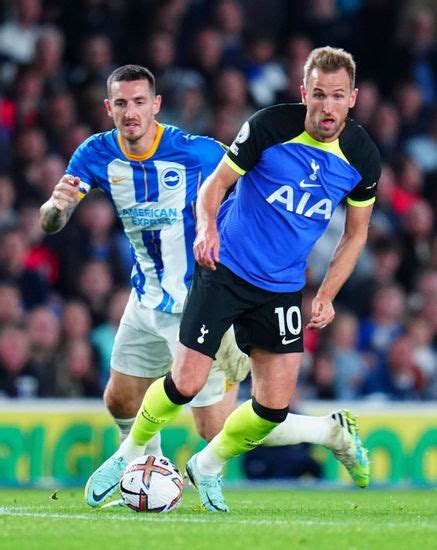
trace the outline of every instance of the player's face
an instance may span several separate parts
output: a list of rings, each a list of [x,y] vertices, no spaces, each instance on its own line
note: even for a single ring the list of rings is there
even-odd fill
[[[305,130],[314,138],[319,141],[329,142],[337,139],[343,130],[348,112],[355,104],[358,89],[351,90],[350,80],[346,69],[342,68],[337,71],[326,73],[314,68],[311,73],[306,87],[301,86],[302,101],[308,107],[305,122]]]
[[[154,122],[155,116],[159,111],[161,103],[161,96],[154,95],[147,80],[137,80],[135,81],[127,81],[113,82],[111,86],[111,98],[105,100],[105,105],[109,116],[113,118],[115,126],[120,132],[124,142],[128,145],[136,147],[151,146],[150,137],[155,134],[156,130]]]

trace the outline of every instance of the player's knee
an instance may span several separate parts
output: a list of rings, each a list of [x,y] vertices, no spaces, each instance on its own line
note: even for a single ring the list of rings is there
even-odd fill
[[[288,407],[281,409],[275,409],[268,407],[264,406],[257,401],[253,395],[252,397],[252,407],[255,413],[260,417],[265,420],[278,424],[284,422],[288,415],[289,411]]]
[[[200,390],[194,382],[185,377],[177,376],[175,381],[172,372],[168,372],[164,380],[164,389],[169,399],[176,404],[185,404],[190,402]]]
[[[116,418],[131,418],[136,416],[138,408],[136,403],[122,392],[118,391],[109,383],[104,392],[104,401],[107,408],[111,415]]]
[[[197,426],[197,430],[199,435],[206,441],[209,443],[221,430],[223,426],[223,422],[219,428],[206,424],[202,424]]]

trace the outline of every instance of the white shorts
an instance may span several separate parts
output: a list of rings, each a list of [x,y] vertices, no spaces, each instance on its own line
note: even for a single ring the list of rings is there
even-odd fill
[[[163,376],[170,370],[177,340],[181,314],[173,314],[165,313],[145,307],[137,298],[136,291],[132,290],[130,297],[121,320],[115,339],[111,360],[111,369],[126,375],[144,378],[157,378]],[[226,390],[232,385],[245,378],[249,370],[249,363],[247,357],[237,348],[232,327],[222,340],[222,345],[213,364],[206,384],[190,404],[194,407],[208,406],[220,402]],[[230,372],[229,365],[231,361],[238,369],[238,374]]]

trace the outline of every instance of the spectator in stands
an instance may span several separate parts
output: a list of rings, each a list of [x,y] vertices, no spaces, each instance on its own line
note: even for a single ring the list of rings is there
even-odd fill
[[[28,362],[30,357],[29,348],[28,337],[26,333],[23,329],[16,327],[7,327],[0,330],[0,396],[24,398],[36,397],[37,380],[29,373],[29,366]]]
[[[182,128],[189,133],[200,135],[207,134],[210,130],[212,122],[212,111],[207,102],[201,85],[194,80],[191,84],[186,83],[185,87],[176,91],[173,95],[174,100],[169,108],[164,105],[158,116],[159,120],[166,122],[170,120],[174,125]]]
[[[113,281],[108,263],[102,260],[89,260],[83,266],[76,283],[76,290],[77,296],[84,300],[88,307],[91,315],[92,323],[93,328],[104,322],[106,306],[113,288]]]
[[[65,161],[60,155],[53,153],[45,155],[41,161],[35,173],[33,181],[33,194],[37,196],[39,205],[50,197],[55,185],[65,172],[67,163]]]
[[[370,365],[374,370],[384,360],[389,349],[394,340],[404,332],[404,317],[406,305],[406,297],[404,292],[397,284],[390,283],[377,289],[371,298],[371,311],[370,315],[362,320],[359,327],[359,350],[365,354]],[[370,393],[369,388],[366,392]]]
[[[234,121],[234,125],[239,129],[244,122],[253,114],[255,110],[249,99],[248,87],[242,72],[234,68],[229,67],[219,72],[213,86],[214,100],[214,106],[222,112],[226,112]],[[230,145],[231,141],[226,143]]]
[[[39,125],[44,94],[44,81],[43,77],[38,70],[30,65],[23,65],[17,71],[15,77],[9,88],[9,92],[6,100],[9,104],[9,108],[11,112],[11,116],[6,119],[8,132],[11,134],[15,131],[25,127],[31,127]]]
[[[386,362],[382,367],[387,369],[388,379],[388,393],[390,397],[403,400],[408,399],[416,399],[424,397],[424,392],[426,384],[426,379],[424,373],[420,370],[414,357],[414,342],[407,333],[398,337],[391,345],[388,351]]]
[[[110,39],[107,35],[101,34],[92,34],[84,39],[80,46],[81,53],[80,58],[81,62],[71,73],[71,83],[74,91],[79,98],[88,87],[97,85],[106,86],[106,79],[115,67],[113,60],[112,44]]]
[[[428,112],[424,104],[422,91],[417,83],[413,80],[407,80],[398,84],[395,88],[394,93],[395,104],[398,110],[400,116],[401,124],[400,136],[402,141],[422,132],[426,127]]]
[[[408,139],[405,145],[406,153],[413,158],[417,165],[426,173],[437,172],[437,107],[432,112],[428,119],[425,130]]]
[[[21,326],[23,318],[22,298],[18,288],[15,284],[4,282],[0,282],[0,330],[8,326],[17,327]]]
[[[58,144],[64,135],[70,131],[78,123],[78,117],[76,103],[73,96],[69,93],[61,92],[48,97],[45,106],[42,118],[42,122],[50,145],[51,150],[58,152]]]
[[[176,37],[171,33],[167,31],[154,32],[154,33],[146,38],[142,47],[144,51],[144,65],[151,69],[157,79],[158,93],[163,96],[163,109],[160,116],[163,121],[166,121],[168,116],[175,111],[177,111],[181,102],[181,98],[186,90],[198,90],[203,96],[203,78],[195,71],[177,64],[177,54]]]
[[[190,67],[198,73],[203,79],[205,85],[210,88],[218,72],[222,67],[222,46],[219,34],[215,28],[211,27],[204,27],[197,30],[193,39],[190,55]]]
[[[313,361],[309,380],[310,382],[310,393],[306,396],[313,399],[328,400],[332,400],[337,398],[335,387],[335,366],[331,357],[327,352],[319,352],[315,354]]]
[[[93,350],[89,342],[85,340],[79,339],[70,341],[64,350],[62,358],[58,363],[58,367],[55,382],[56,386],[55,393],[56,397],[101,397],[102,393],[99,387],[97,379],[97,368]]]
[[[13,156],[11,170],[11,174],[15,185],[17,197],[17,204],[33,198],[38,201],[37,193],[34,188],[34,184],[38,171],[41,162],[47,152],[47,138],[42,128],[38,127],[30,127],[21,129],[14,135],[13,145]]]
[[[433,212],[431,207],[425,200],[419,200],[413,204],[405,214],[403,218],[403,230],[400,236],[400,241],[402,249],[402,259],[398,274],[398,278],[405,288],[409,291],[411,290],[415,276],[422,271],[431,263],[432,255]]]
[[[50,308],[46,306],[37,306],[26,315],[25,325],[29,341],[30,356],[28,369],[37,382],[36,383],[35,395],[39,397],[50,397],[54,396],[55,390],[55,375],[59,358],[60,334],[60,329],[58,320]]]
[[[243,36],[244,14],[240,3],[235,0],[218,0],[215,4],[212,11],[212,24],[219,33],[223,51],[223,60],[225,64],[241,67],[243,62]]]
[[[41,32],[36,43],[35,51],[30,64],[32,69],[36,71],[43,80],[45,93],[49,95],[66,92],[68,87],[66,71],[63,65],[64,43],[64,37],[61,31],[53,27],[44,27]]]
[[[61,136],[60,141],[58,145],[58,149],[64,160],[64,161],[70,159],[73,153],[80,144],[92,134],[92,130],[88,125],[81,123],[76,123],[65,135]]]
[[[425,104],[430,105],[437,101],[437,43],[435,31],[435,16],[431,8],[423,3],[419,4],[408,2],[404,5],[403,21],[399,27],[399,40],[390,51],[391,55],[387,68],[387,78],[391,79],[392,85],[398,77],[414,78],[421,90]]]
[[[401,249],[398,242],[395,239],[384,236],[374,240],[371,245],[371,270],[367,273],[360,277],[352,278],[350,282],[344,286],[337,298],[338,302],[355,313],[361,318],[368,316],[371,312],[371,303],[368,299],[383,285],[397,284],[396,276],[401,262]],[[361,289],[366,288],[365,294]]]
[[[420,201],[424,183],[424,177],[422,172],[418,165],[409,157],[400,157],[394,165],[395,181],[395,185],[392,197],[393,205],[393,209],[396,214],[402,216],[416,203]]]
[[[91,330],[91,320],[89,310],[83,302],[76,300],[72,300],[65,303],[62,311],[61,324],[61,340],[64,344],[70,340],[89,339]]]
[[[371,80],[365,80],[358,83],[359,93],[357,97],[357,101],[353,111],[353,118],[360,122],[366,127],[370,125],[377,106],[380,100],[380,94],[377,86],[375,82]]]
[[[29,249],[29,244],[27,239],[21,230],[13,227],[4,230],[0,236],[0,282],[8,283],[17,286],[21,294],[25,309],[29,309],[39,304],[43,304],[48,300],[49,294],[49,287],[48,280],[44,278],[37,272],[26,267],[26,260]]]
[[[16,211],[14,210],[15,196],[16,198],[15,188],[12,179],[6,174],[4,175],[0,175],[0,232],[6,227],[13,225],[16,221],[17,217]]]
[[[18,65],[28,63],[31,59],[35,50],[35,46],[41,30],[40,23],[42,11],[42,5],[41,0],[18,0],[10,3],[10,13],[6,20],[0,27],[0,59],[3,63],[0,75],[0,84],[8,84],[12,79]]]
[[[339,311],[330,331],[329,348],[330,356],[335,368],[335,375],[334,382],[336,398],[344,400],[356,399],[360,396],[362,384],[366,374],[367,368],[363,356],[357,351],[358,335],[358,317],[349,311]]]
[[[429,324],[425,318],[421,316],[415,316],[408,322],[406,334],[410,337],[412,345],[413,360],[420,371],[421,375],[425,381],[425,394],[427,398],[432,397],[437,397],[437,395],[433,395],[432,381],[437,379],[437,350],[433,348],[433,341],[434,331],[433,326]]]
[[[28,248],[25,260],[25,264],[26,268],[39,274],[43,280],[47,281],[51,287],[55,286],[58,280],[59,274],[59,259],[57,253],[48,244],[49,239],[46,238],[46,234],[42,230],[39,220],[39,205],[29,202],[21,207],[19,213],[19,224],[21,229],[27,237]]]
[[[392,162],[398,154],[400,149],[400,127],[401,123],[398,111],[393,104],[386,102],[381,102],[376,108],[371,119],[368,130],[375,142],[380,152],[382,160]]]
[[[312,43],[308,37],[304,35],[292,35],[286,42],[284,55],[282,60],[282,64],[287,75],[287,81],[283,89],[277,92],[278,101],[283,102],[301,102],[300,89],[303,79],[303,67],[313,47]]]
[[[247,59],[245,65],[245,73],[251,95],[255,103],[257,109],[271,105],[276,102],[278,93],[284,89],[287,83],[287,76],[283,67],[279,61],[275,56],[275,42],[271,37],[264,35],[258,35],[250,38],[247,45]]]
[[[116,333],[122,316],[129,297],[130,289],[127,287],[115,291],[111,297],[106,310],[106,317],[105,322],[100,324],[92,331],[90,340],[96,350],[97,350],[99,359],[99,385],[103,392],[109,379],[110,369],[110,361]]]

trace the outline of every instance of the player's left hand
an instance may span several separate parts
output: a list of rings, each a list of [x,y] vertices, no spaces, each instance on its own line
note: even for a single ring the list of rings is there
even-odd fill
[[[335,311],[333,306],[332,301],[327,298],[316,296],[312,302],[312,315],[310,320],[306,327],[309,330],[320,330],[324,328],[334,320],[335,315]]]

